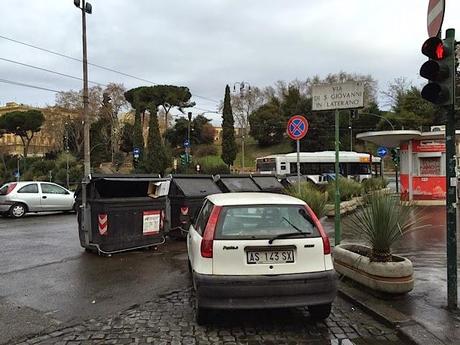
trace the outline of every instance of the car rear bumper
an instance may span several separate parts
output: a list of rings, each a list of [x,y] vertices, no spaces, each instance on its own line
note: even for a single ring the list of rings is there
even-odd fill
[[[327,271],[297,274],[288,274],[273,276],[227,276],[205,275],[194,272],[193,274],[197,297],[200,307],[218,309],[242,309],[275,308],[317,305],[331,303],[337,294],[337,276],[334,270]]]

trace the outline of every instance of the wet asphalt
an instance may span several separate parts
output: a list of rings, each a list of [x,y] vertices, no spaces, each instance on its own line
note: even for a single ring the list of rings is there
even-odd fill
[[[77,230],[76,218],[74,214],[52,214],[48,215],[31,215],[18,220],[0,218],[0,343],[8,343],[11,338],[48,330],[62,323],[70,324],[103,315],[107,315],[150,300],[160,294],[182,287],[188,287],[187,267],[182,242],[172,242],[168,247],[169,254],[165,256],[161,249],[140,251],[121,254],[111,257],[102,257],[85,251],[80,247]]]

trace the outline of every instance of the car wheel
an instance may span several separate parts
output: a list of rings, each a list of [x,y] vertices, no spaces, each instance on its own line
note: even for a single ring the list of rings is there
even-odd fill
[[[331,304],[322,304],[324,305],[319,305],[309,306],[308,308],[311,318],[315,320],[323,320],[329,317],[329,316],[331,312]]]
[[[27,211],[27,206],[21,203],[17,203],[13,205],[12,205],[9,211],[10,216],[14,218],[20,218],[24,216]]]
[[[196,323],[201,326],[207,324],[209,320],[208,315],[208,310],[197,305],[196,307],[195,314]]]

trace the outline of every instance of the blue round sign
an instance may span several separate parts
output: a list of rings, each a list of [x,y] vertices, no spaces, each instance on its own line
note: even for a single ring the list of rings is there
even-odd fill
[[[377,153],[379,157],[383,157],[387,155],[388,153],[388,149],[385,147],[378,147],[377,152]]]
[[[187,138],[185,141],[184,139],[183,146],[186,148],[190,147],[190,142]]]

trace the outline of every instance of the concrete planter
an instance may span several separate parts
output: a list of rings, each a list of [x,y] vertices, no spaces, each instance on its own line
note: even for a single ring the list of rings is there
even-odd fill
[[[413,269],[412,262],[404,257],[393,255],[393,262],[371,262],[367,256],[359,254],[370,250],[370,248],[361,245],[349,244],[335,246],[333,252],[334,266],[337,272],[373,290],[380,292],[391,294],[401,294],[406,293],[412,290],[414,286]]]
[[[340,204],[340,214],[347,214],[355,211],[355,210],[358,206],[362,204],[363,197],[359,196],[360,197],[355,197],[348,201],[341,201]],[[326,215],[329,217],[334,217],[335,215],[335,205],[333,204],[326,204]]]
[[[354,212],[363,202],[363,197],[361,196],[357,196],[359,197],[355,197],[348,201],[341,201],[340,204],[340,214],[348,214]],[[335,215],[335,205],[333,204],[326,204],[325,209],[326,207],[326,215],[329,217],[334,217]],[[385,188],[378,191],[372,191],[367,194],[372,194],[378,192],[390,192],[390,188]]]

